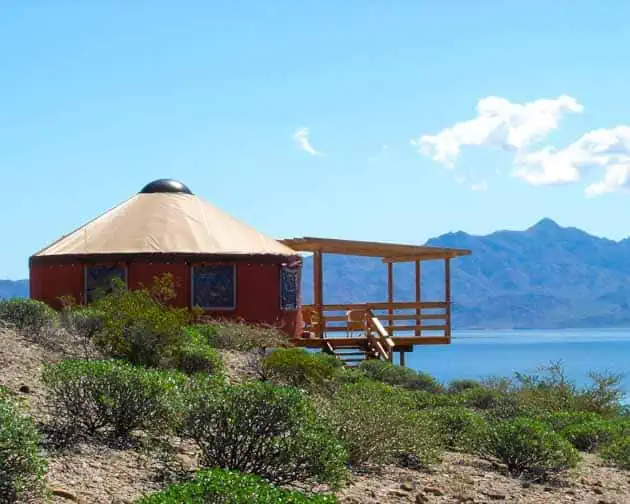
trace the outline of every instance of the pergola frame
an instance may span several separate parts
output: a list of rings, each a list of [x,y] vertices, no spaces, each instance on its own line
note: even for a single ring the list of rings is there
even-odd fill
[[[387,266],[387,300],[389,305],[388,312],[390,317],[387,324],[391,334],[394,317],[394,282],[393,267],[395,263],[408,262],[415,262],[415,299],[417,304],[421,304],[421,262],[428,260],[444,260],[445,301],[447,312],[447,324],[446,335],[449,342],[451,335],[451,272],[450,263],[452,259],[472,254],[470,250],[450,248],[389,243],[333,239],[331,238],[303,237],[279,240],[285,245],[298,252],[309,252],[313,254],[313,305],[321,312],[324,306],[323,297],[323,253],[372,257],[380,257]],[[404,351],[400,351],[400,362],[404,366]],[[420,337],[420,328],[415,328],[415,335]],[[420,318],[420,307],[416,311],[416,315]]]

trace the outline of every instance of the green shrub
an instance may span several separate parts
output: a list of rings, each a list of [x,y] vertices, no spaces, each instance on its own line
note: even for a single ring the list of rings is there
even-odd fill
[[[606,460],[624,469],[630,470],[630,436],[626,435],[616,437],[610,444],[602,448],[600,454],[604,460]]]
[[[335,357],[324,353],[309,352],[300,348],[284,348],[275,350],[263,359],[261,364],[264,375],[274,381],[305,389],[316,389],[320,388],[334,377],[336,372],[343,366],[343,362]]]
[[[171,276],[156,277],[152,287],[128,291],[123,283],[115,278],[112,292],[99,298],[93,303],[92,307],[103,314],[101,327],[97,332],[94,339],[95,343],[108,355],[115,358],[123,358],[134,364],[150,366],[151,367],[173,365],[173,361],[186,341],[185,325],[194,315],[184,308],[179,309],[168,306],[168,301],[174,292],[169,285]]]
[[[214,321],[210,323],[201,325],[196,325],[189,327],[189,332],[196,332],[212,346],[216,348],[243,351],[261,348],[271,348],[289,345],[289,337],[284,333],[276,328],[261,326],[256,326],[238,322],[223,322]]]
[[[411,397],[412,397],[416,408],[420,410],[433,408],[463,405],[464,403],[460,394],[438,394],[424,390],[412,391]]]
[[[463,390],[460,394],[463,403],[470,407],[481,410],[490,410],[501,406],[503,401],[505,401],[506,395],[498,391],[483,387],[474,387]]]
[[[58,320],[58,314],[49,306],[41,301],[25,298],[14,298],[16,299],[0,300],[0,320],[9,324],[21,331],[30,333],[36,336],[46,329],[54,326]]]
[[[350,463],[355,466],[374,465],[381,465],[399,461],[402,457],[412,456],[418,465],[425,466],[439,460],[439,440],[437,426],[418,411],[412,394],[405,390],[382,383],[365,379],[355,383],[342,386],[334,395],[324,408],[329,423],[343,440],[348,448]]]
[[[498,461],[506,464],[509,474],[515,477],[526,477],[539,480],[576,466],[580,459],[577,450],[565,439],[543,423],[526,418],[516,418],[518,419],[490,424],[480,435],[478,451],[481,456],[489,460]]]
[[[222,469],[200,471],[191,482],[173,485],[166,490],[140,499],[136,504],[281,504],[338,504],[338,500],[332,495],[320,495],[308,496],[296,491],[281,489],[268,483],[256,475],[239,473]]]
[[[602,418],[597,414],[592,412],[574,411],[559,411],[561,412],[556,412],[539,415],[537,419],[547,424],[556,432],[560,433],[567,428],[572,426],[600,420]]]
[[[137,429],[156,431],[168,429],[173,421],[186,380],[185,376],[177,373],[150,370],[119,361],[76,361],[71,360],[46,366],[43,373],[43,380],[49,391],[52,411],[59,426],[81,433],[92,435],[100,431],[110,432],[117,438],[124,438]]]
[[[0,398],[0,502],[6,503],[15,502],[20,498],[28,494],[36,492],[42,488],[43,478],[47,468],[47,464],[40,454],[39,445],[41,441],[40,437],[31,418],[24,415],[4,396]]]
[[[300,481],[312,480],[336,484],[342,479],[347,458],[346,451],[341,443],[318,417],[308,397],[295,388],[274,386],[268,383],[254,382],[231,387],[214,385],[206,388],[201,387],[191,398],[184,424],[184,434],[196,442],[201,450],[201,465],[207,467],[217,467],[257,474],[272,482],[279,484]]]
[[[483,386],[479,381],[471,379],[460,379],[451,381],[448,386],[448,392],[455,394],[459,393],[473,389],[482,388]]]
[[[389,362],[378,360],[367,360],[361,363],[360,368],[365,372],[367,377],[373,380],[380,381],[392,385],[403,387],[412,390],[424,390],[437,393],[442,391],[441,385],[431,376],[425,373],[415,371],[409,368],[393,364]]]
[[[604,445],[609,444],[615,433],[613,425],[608,421],[601,419],[586,421],[588,422],[573,424],[564,428],[561,433],[571,444],[581,451],[593,451]]]
[[[193,333],[189,335],[189,339],[182,347],[179,351],[177,361],[177,366],[179,370],[189,374],[203,373],[213,375],[220,375],[226,370],[221,356],[218,351],[202,339],[198,334]]]
[[[464,407],[441,407],[428,411],[429,418],[435,422],[438,428],[439,435],[444,445],[451,449],[468,451],[472,451],[476,442],[478,441],[478,433],[485,428],[486,422],[480,415],[469,409]]]
[[[100,311],[90,307],[65,307],[62,313],[62,322],[65,328],[70,332],[77,335],[86,340],[92,340],[97,333],[103,329],[105,314]]]

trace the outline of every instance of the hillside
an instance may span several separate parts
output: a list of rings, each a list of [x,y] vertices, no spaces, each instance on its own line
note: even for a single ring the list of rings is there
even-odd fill
[[[593,236],[575,228],[563,228],[550,219],[545,219],[523,231],[500,231],[484,236],[475,236],[463,232],[449,233],[427,241],[427,245],[469,248],[474,255],[455,260],[452,267],[453,279],[454,322],[455,328],[553,328],[621,326],[630,325],[630,238],[619,242]],[[386,266],[378,259],[330,255],[324,258],[324,296],[326,302],[381,300],[386,299]],[[423,263],[423,300],[443,299],[443,271],[440,262]],[[403,264],[395,266],[395,299],[412,300],[414,296],[414,268],[412,264]],[[305,301],[309,303],[312,290],[312,262],[307,258],[304,275]]]

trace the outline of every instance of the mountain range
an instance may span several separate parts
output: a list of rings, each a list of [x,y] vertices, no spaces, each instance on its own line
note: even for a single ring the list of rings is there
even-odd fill
[[[442,235],[427,241],[427,245],[471,249],[472,255],[452,260],[453,328],[542,328],[613,327],[630,326],[630,238],[618,241],[597,237],[576,228],[560,226],[551,219],[544,219],[524,231],[499,231],[483,236],[472,235],[461,231]],[[380,259],[338,255],[324,255],[324,303],[383,301],[387,298],[387,280],[386,267]],[[443,261],[422,262],[422,300],[443,300]],[[414,300],[414,265],[405,263],[394,266],[395,301]],[[28,280],[0,280],[0,298],[28,296]],[[310,257],[305,257],[303,281],[305,303],[312,302],[312,262]]]
[[[452,260],[453,328],[538,328],[617,327],[630,325],[630,238],[619,241],[596,237],[576,228],[560,226],[551,219],[544,219],[524,231],[498,231],[482,237],[459,231],[428,240],[427,245],[471,249],[472,255]],[[324,256],[324,302],[329,303],[354,302],[386,300],[387,284],[386,265],[379,259],[336,255]],[[443,281],[443,261],[422,262],[423,301],[444,300]],[[394,268],[394,298],[398,301],[412,301],[415,294],[413,264],[397,264]],[[304,302],[310,302],[312,293],[312,262],[306,259],[304,275]]]

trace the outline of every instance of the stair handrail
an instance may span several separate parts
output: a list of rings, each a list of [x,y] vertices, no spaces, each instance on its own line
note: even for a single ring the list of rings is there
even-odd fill
[[[395,344],[391,337],[378,318],[373,312],[372,310],[368,310],[369,327],[367,332],[368,338],[379,354],[386,360],[392,361],[393,357],[393,353]],[[379,336],[378,340],[372,332],[373,328]]]

